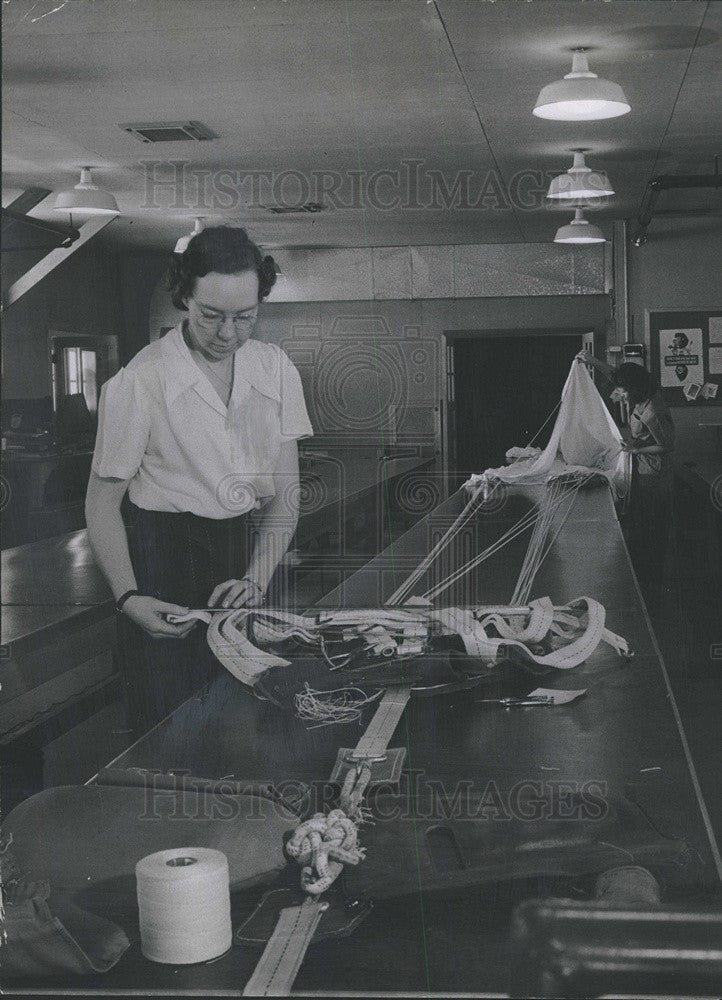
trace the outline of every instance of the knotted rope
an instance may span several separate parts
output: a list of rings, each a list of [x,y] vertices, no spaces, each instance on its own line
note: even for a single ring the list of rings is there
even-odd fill
[[[339,799],[339,807],[326,814],[317,813],[298,827],[286,845],[286,854],[302,866],[301,887],[309,894],[319,896],[328,889],[338,877],[346,864],[356,865],[365,858],[365,849],[358,844],[358,826],[365,820],[364,811],[361,802],[371,777],[370,764],[359,761],[357,767],[350,767],[346,774]]]
[[[356,865],[365,857],[365,850],[358,845],[358,829],[356,823],[339,807],[326,815],[318,813],[298,827],[286,845],[286,853],[302,867],[301,885],[305,892],[317,896],[326,891],[341,873],[345,864]]]

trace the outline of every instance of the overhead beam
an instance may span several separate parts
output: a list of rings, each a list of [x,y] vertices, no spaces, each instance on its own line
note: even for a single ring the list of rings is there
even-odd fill
[[[648,183],[643,196],[639,214],[636,221],[636,231],[631,241],[637,246],[643,245],[646,241],[646,233],[654,214],[657,200],[661,192],[668,190],[702,188],[722,188],[722,174],[717,168],[713,174],[688,175],[660,175],[651,179]]]
[[[29,270],[8,289],[4,304],[6,308],[14,304],[44,278],[114,220],[117,216],[104,216],[94,217],[82,225],[79,231],[79,237],[70,247],[54,249]]]
[[[51,193],[50,189],[38,187],[30,187],[10,203],[4,211],[9,210],[13,213],[24,215],[30,211],[46,197]],[[2,229],[3,231],[14,223],[9,220],[6,225],[3,221]]]
[[[70,227],[50,222],[21,213],[17,212],[9,208],[2,208],[2,216],[4,221],[6,218],[11,222],[26,225],[42,230],[66,241],[68,246],[79,238],[80,232],[74,227]]]
[[[48,251],[54,248],[48,243],[44,243],[40,244],[26,244],[10,246],[0,245],[0,253],[21,252],[40,250]],[[60,245],[63,246],[70,246],[73,241],[67,241]]]

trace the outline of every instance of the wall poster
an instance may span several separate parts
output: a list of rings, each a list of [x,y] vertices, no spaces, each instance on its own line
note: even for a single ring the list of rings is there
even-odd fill
[[[649,312],[651,372],[658,382],[665,400],[672,405],[696,405],[722,404],[722,313],[698,312]]]

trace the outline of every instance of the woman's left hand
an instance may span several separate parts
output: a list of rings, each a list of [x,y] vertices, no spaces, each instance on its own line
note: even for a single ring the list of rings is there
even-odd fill
[[[248,578],[243,578],[239,580],[233,579],[228,580],[215,587],[210,596],[208,602],[208,607],[238,608],[245,607],[258,607],[263,603],[264,591],[258,583]]]

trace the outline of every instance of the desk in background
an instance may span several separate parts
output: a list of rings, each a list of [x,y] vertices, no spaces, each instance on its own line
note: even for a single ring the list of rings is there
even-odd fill
[[[84,527],[84,501],[90,472],[93,450],[87,448],[72,452],[39,454],[17,451],[5,451],[2,457],[2,473],[8,488],[8,499],[2,513],[2,548],[20,545]]]

